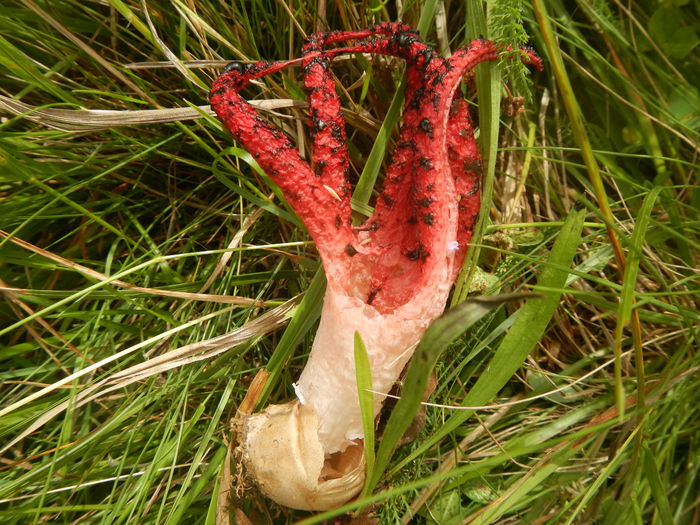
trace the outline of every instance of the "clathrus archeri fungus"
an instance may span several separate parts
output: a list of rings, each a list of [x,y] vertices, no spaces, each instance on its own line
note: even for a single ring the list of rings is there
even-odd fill
[[[210,97],[212,108],[237,141],[241,142],[283,192],[288,202],[305,224],[318,249],[328,281],[319,328],[307,364],[295,386],[298,399],[283,405],[275,405],[245,419],[241,440],[242,455],[250,473],[265,494],[280,504],[300,509],[319,510],[334,508],[358,494],[364,479],[363,438],[353,357],[355,331],[361,335],[369,356],[374,390],[388,393],[429,324],[443,312],[452,283],[463,260],[480,204],[481,163],[465,100],[456,95],[463,76],[481,62],[498,58],[500,47],[486,40],[473,41],[445,60],[405,25],[387,22],[362,31],[317,33],[306,41],[299,60],[251,63],[232,62],[213,84]],[[344,119],[329,67],[333,57],[350,53],[372,53],[405,59],[407,82],[401,127],[372,216],[357,227],[351,221],[349,162]],[[268,123],[238,93],[249,82],[295,63],[302,63],[312,131],[312,164],[306,162],[285,134]],[[540,60],[525,50],[523,60],[538,65]],[[376,417],[384,398],[376,394],[374,409]],[[347,47],[332,47],[347,40],[355,42]]]

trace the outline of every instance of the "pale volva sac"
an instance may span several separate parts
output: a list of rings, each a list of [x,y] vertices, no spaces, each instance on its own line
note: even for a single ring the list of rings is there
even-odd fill
[[[297,400],[281,405],[272,405],[262,412],[248,417],[244,424],[242,449],[245,465],[263,493],[280,504],[302,510],[328,510],[342,505],[361,490],[365,477],[365,466],[362,442],[349,447],[346,453],[338,455],[338,462],[326,461],[326,454],[317,436],[318,420],[313,409],[302,405]]]

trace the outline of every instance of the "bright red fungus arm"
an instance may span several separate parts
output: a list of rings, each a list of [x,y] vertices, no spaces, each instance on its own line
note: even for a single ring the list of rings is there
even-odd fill
[[[302,57],[293,61],[249,64],[233,62],[211,88],[211,104],[220,119],[280,187],[288,201],[306,225],[319,250],[328,281],[320,323],[307,364],[295,387],[298,400],[284,405],[275,405],[246,419],[241,446],[248,469],[264,493],[282,505],[319,511],[339,505],[356,495],[363,483],[362,428],[354,374],[354,333],[359,332],[367,348],[375,391],[388,393],[428,325],[442,313],[457,270],[461,265],[478,211],[481,164],[465,100],[454,98],[463,75],[482,62],[496,58],[500,48],[489,41],[475,41],[446,58],[441,57],[404,24],[386,23],[361,31],[312,34],[302,49]],[[349,53],[371,53],[399,57],[406,61],[407,86],[401,127],[372,216],[357,228],[351,224],[349,162],[340,103],[329,69],[333,57]],[[303,65],[312,137],[311,164],[305,161],[283,132],[268,124],[238,93],[249,81],[299,62]],[[379,412],[384,398],[375,396],[375,415]],[[347,40],[356,42],[346,47],[331,47]],[[530,52],[524,60],[540,65]]]

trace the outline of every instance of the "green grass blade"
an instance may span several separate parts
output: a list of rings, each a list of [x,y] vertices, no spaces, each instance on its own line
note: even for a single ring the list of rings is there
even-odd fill
[[[229,401],[235,385],[235,381],[229,381],[220,396],[214,412],[209,421],[193,459],[191,467],[180,484],[180,488],[174,500],[170,506],[169,512],[166,522],[171,523],[182,522],[184,516],[196,495],[201,491],[196,489],[192,486],[201,485],[210,481],[218,474],[219,466],[226,453],[225,447],[219,447],[214,456],[206,462],[206,475],[202,475],[203,459],[210,450],[213,444],[213,437],[219,428],[222,415]]]
[[[569,459],[579,451],[580,446],[564,447],[534,466],[527,475],[503,494],[474,519],[469,522],[474,525],[486,525],[498,522],[511,508],[521,505],[530,492],[540,486],[558,469],[566,465]]]
[[[366,463],[366,470],[367,474],[361,497],[371,492],[370,481],[371,474],[374,470],[375,458],[374,408],[374,394],[372,391],[372,377],[369,359],[366,348],[363,342],[360,334],[356,330],[354,338],[354,358],[357,388],[364,436],[364,451]]]
[[[512,461],[513,457],[530,454],[537,450],[545,449],[559,445],[564,440],[560,439],[551,441],[541,442],[531,446],[523,446],[500,452],[493,456],[478,462],[470,462],[453,470],[434,474],[418,480],[409,482],[404,485],[390,487],[380,492],[353,501],[333,510],[324,512],[299,521],[299,525],[308,525],[327,522],[330,518],[367,506],[373,503],[377,503],[420,488],[435,482],[452,478],[475,479],[480,477],[491,468],[497,465]],[[574,434],[571,438],[585,438],[578,444],[583,445],[591,436],[596,429],[588,429],[578,434]]]
[[[604,468],[600,470],[593,483],[590,484],[586,490],[576,495],[574,499],[578,500],[578,504],[565,522],[565,525],[570,525],[580,522],[581,513],[583,513],[586,506],[595,495],[600,487],[609,480],[613,473],[619,469],[622,462],[626,457],[624,453],[631,448],[634,437],[638,434],[635,429],[630,435],[619,447],[614,457],[609,459]]]
[[[642,458],[643,470],[651,491],[652,496],[657,508],[659,519],[662,525],[672,525],[675,523],[664,484],[662,481],[654,456],[654,452],[647,446],[643,446]]]
[[[479,135],[478,142],[484,168],[481,184],[481,194],[482,210],[473,231],[473,239],[478,240],[482,238],[489,220],[489,214],[483,210],[489,210],[492,201],[498,144],[501,95],[501,70],[497,63],[489,61],[478,65],[475,69],[476,88],[479,105]],[[475,242],[470,247],[457,280],[452,300],[452,306],[465,300],[469,291],[469,287],[481,250],[481,243]],[[466,0],[468,39],[485,38],[489,37],[484,3],[480,0]]]
[[[313,326],[320,316],[326,284],[325,274],[319,268],[303,298],[293,312],[292,317],[273,353],[265,367],[270,374],[263,388],[256,406],[258,410],[264,406],[272,391],[276,387],[283,369],[293,354],[296,347]]]
[[[624,272],[626,263],[625,254],[614,226],[615,221],[604,185],[600,169],[585,124],[585,120],[566,69],[560,49],[556,43],[551,21],[547,11],[545,3],[540,0],[533,0],[533,5],[557,84],[562,93],[562,99],[570,118],[571,126],[585,164],[587,175],[596,197],[596,201],[603,219],[606,223],[608,234],[620,271]],[[616,379],[617,405],[620,422],[624,417],[624,393],[621,376],[617,374]],[[632,329],[635,334],[635,340],[641,340],[639,320],[633,310],[633,320]],[[616,346],[617,358],[620,359],[619,346]]]
[[[301,221],[294,215],[269,202],[269,199],[258,189],[251,186],[251,183],[244,178],[240,176],[240,183],[236,182],[230,175],[223,172],[218,166],[225,155],[231,155],[241,160],[250,166],[258,175],[264,179],[267,183],[283,201],[280,190],[264,172],[250,154],[246,151],[240,148],[230,146],[222,151],[216,158],[212,164],[212,173],[222,184],[241,196],[265,210],[301,227]],[[246,189],[244,185],[250,186]]]
[[[697,510],[700,370],[697,262],[700,251],[700,192],[696,186],[700,132],[698,45],[699,13],[691,1],[639,2],[488,0],[405,2],[400,5],[372,0],[369,10],[349,2],[186,2],[109,0],[105,3],[7,1],[0,17],[0,231],[0,342],[0,448],[7,463],[0,467],[0,523],[214,523],[223,513],[223,494],[238,494],[236,517],[272,523],[329,522],[350,510],[382,523],[534,522],[624,524],[691,522]],[[207,108],[206,88],[229,60],[282,60],[298,58],[305,36],[319,30],[360,30],[380,21],[400,21],[417,28],[426,43],[453,50],[479,36],[507,45],[529,45],[544,59],[544,72],[532,72],[532,87],[513,59],[484,65],[461,87],[476,103],[470,110],[486,171],[484,209],[469,262],[493,278],[482,283],[491,290],[540,290],[546,299],[527,299],[517,308],[496,308],[438,357],[438,380],[420,437],[396,450],[372,492],[338,509],[313,516],[274,504],[254,490],[218,486],[230,434],[227,421],[246,396],[251,376],[262,366],[270,369],[262,403],[291,398],[321,311],[325,283],[311,242],[278,189]],[[401,59],[357,55],[333,62],[333,75],[343,107],[352,180],[364,170],[352,211],[368,216],[401,120]],[[506,345],[522,314],[564,291],[565,296],[531,357]],[[247,99],[303,99],[304,70],[300,63],[281,74],[253,80],[240,94]],[[577,199],[588,210],[574,270],[549,258],[552,246]],[[282,130],[311,163],[308,107],[261,112],[261,117]],[[287,328],[267,338],[269,325],[247,324],[267,308],[219,303],[227,295],[285,305]],[[406,387],[404,397],[414,405],[391,423],[384,446],[388,451],[422,397]],[[199,343],[227,333],[246,340],[211,358]],[[163,122],[170,109],[199,108],[201,119]],[[456,305],[477,283],[464,271],[451,299]],[[193,344],[206,353],[165,363],[171,350]],[[163,364],[122,384],[109,381],[152,361]],[[613,229],[626,253],[621,265],[605,228]],[[565,286],[542,278],[569,271]],[[380,437],[375,434],[375,475]],[[121,278],[138,289],[113,284]],[[470,412],[475,404],[494,409]]]
[[[622,365],[621,361],[623,333],[624,329],[629,326],[632,319],[632,312],[635,305],[635,297],[637,284],[639,276],[638,272],[641,259],[643,255],[643,247],[650,221],[652,210],[656,200],[663,188],[657,185],[644,198],[630,242],[627,261],[624,270],[615,336],[616,349],[615,374],[621,382],[622,374]],[[637,381],[638,409],[645,410],[645,377],[644,360],[641,350],[641,344],[636,344],[635,363],[637,375]],[[619,398],[625,391],[618,391],[617,403],[618,407],[625,402]],[[638,415],[643,418],[643,413]]]

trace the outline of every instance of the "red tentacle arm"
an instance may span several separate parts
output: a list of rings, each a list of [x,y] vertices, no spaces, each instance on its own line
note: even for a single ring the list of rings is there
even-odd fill
[[[344,224],[350,224],[350,197],[352,189],[349,181],[350,165],[346,141],[345,122],[342,117],[340,99],[336,92],[334,82],[329,70],[331,57],[323,54],[324,40],[324,33],[310,36],[302,48],[302,55],[304,67],[304,82],[307,93],[312,141],[312,154],[314,173],[324,185],[331,188],[339,196],[343,213],[340,218]]]
[[[327,268],[336,269],[341,275],[345,272],[343,255],[349,245],[354,244],[354,236],[349,225],[350,208],[349,197],[339,195],[338,189],[327,185],[315,174],[307,162],[301,158],[298,150],[284,133],[264,120],[255,109],[240,96],[239,92],[252,79],[280,70],[292,62],[245,64],[234,62],[223,75],[214,82],[210,96],[211,106],[232,135],[248,149],[261,167],[282,190],[290,205],[305,224],[323,260],[328,261]]]

